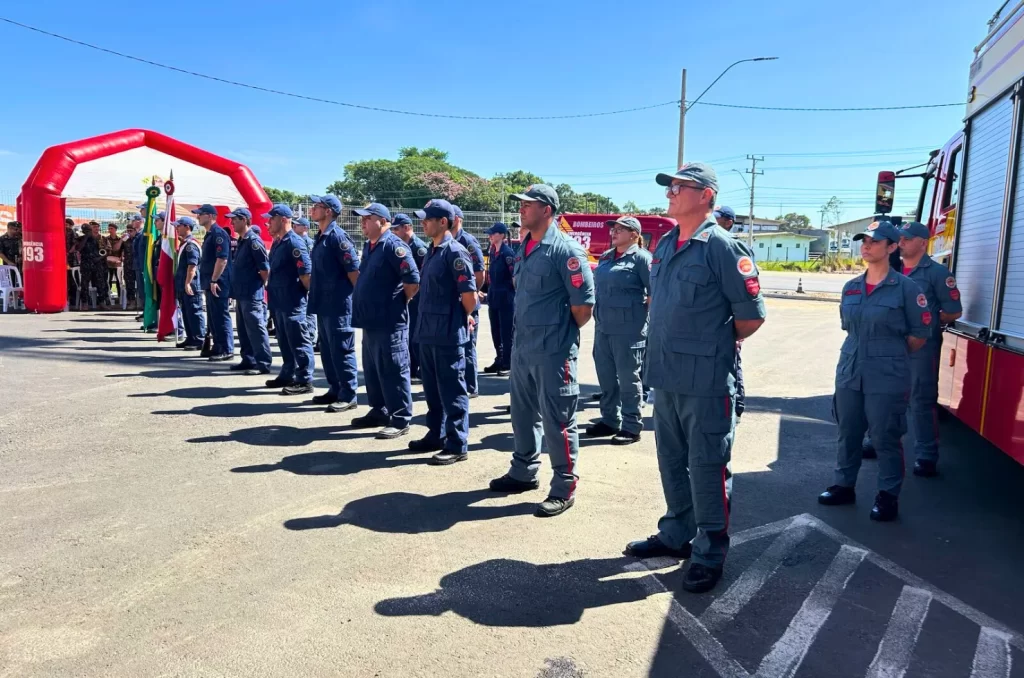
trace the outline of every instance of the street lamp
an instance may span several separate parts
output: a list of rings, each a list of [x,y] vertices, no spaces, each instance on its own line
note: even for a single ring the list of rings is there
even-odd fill
[[[742,63],[777,60],[779,57],[763,57],[751,58],[739,60],[730,65],[717,77],[711,83],[694,101],[687,105],[686,100],[686,68],[682,72],[682,81],[680,107],[679,136],[677,163],[677,168],[683,166],[684,148],[684,138],[685,116],[689,109],[693,107],[725,74],[735,66]]]

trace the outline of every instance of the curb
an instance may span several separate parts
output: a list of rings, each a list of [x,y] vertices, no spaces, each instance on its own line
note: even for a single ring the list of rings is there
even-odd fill
[[[764,298],[793,300],[812,301],[831,303],[840,303],[839,295],[834,298],[830,297],[813,296],[797,294],[793,292],[789,293],[781,292],[766,292],[762,289],[762,295]]]

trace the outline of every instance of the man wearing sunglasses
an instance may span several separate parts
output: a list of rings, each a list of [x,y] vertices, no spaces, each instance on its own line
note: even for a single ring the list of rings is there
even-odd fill
[[[656,535],[628,544],[624,553],[642,558],[668,556],[691,560],[682,584],[687,591],[698,593],[712,589],[720,578],[729,543],[728,528],[727,465],[730,459],[735,423],[736,375],[736,341],[751,336],[765,321],[765,309],[751,252],[714,222],[713,211],[719,185],[713,168],[698,162],[682,166],[675,174],[657,174],[656,181],[667,189],[668,213],[679,225],[660,239],[652,259],[647,368],[647,383],[656,390],[654,422],[658,458],[667,507]]]

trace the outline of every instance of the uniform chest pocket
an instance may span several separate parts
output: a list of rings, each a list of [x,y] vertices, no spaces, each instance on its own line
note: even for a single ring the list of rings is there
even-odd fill
[[[711,277],[711,273],[709,269],[701,266],[688,266],[680,269],[676,274],[674,282],[679,286],[679,303],[684,306],[693,306],[700,290],[709,284]]]
[[[877,301],[877,311],[873,315],[873,319],[877,322],[884,322],[889,329],[894,329],[898,334],[902,335],[906,333],[907,329],[906,319],[902,302],[902,296],[898,297],[894,295],[887,295]]]
[[[554,273],[554,267],[550,260],[544,258],[537,261],[531,261],[522,266],[521,275],[524,289],[531,292],[543,292],[545,285],[545,280]]]

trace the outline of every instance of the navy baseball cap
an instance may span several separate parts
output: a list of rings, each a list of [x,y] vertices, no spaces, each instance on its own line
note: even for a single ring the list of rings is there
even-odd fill
[[[216,216],[217,212],[216,208],[210,204],[203,204],[198,208],[194,210],[190,210],[192,214],[201,215],[211,215]]]
[[[300,217],[293,220],[293,225],[299,225],[303,226],[307,228],[311,225],[308,219],[304,217]]]
[[[166,212],[162,211],[160,211],[154,216],[154,220],[157,219],[161,219],[166,221]]]
[[[891,222],[887,221],[875,221],[870,224],[864,232],[858,233],[851,240],[858,241],[869,238],[875,240],[887,239],[890,243],[897,243],[899,239],[899,232]]]
[[[422,210],[415,211],[416,217],[422,220],[430,218],[431,219],[444,217],[449,220],[449,225],[454,221],[455,215],[455,207],[449,202],[442,199],[438,199],[429,201]]]
[[[186,216],[182,216],[175,221],[175,225],[187,227],[192,231],[197,226],[197,222],[190,217]]]
[[[132,223],[133,222],[139,222],[143,221],[143,217],[141,215],[137,214],[131,218]]]
[[[457,218],[464,219],[464,215],[462,209],[458,205],[452,204],[453,215]]]
[[[559,207],[559,198],[555,189],[548,185],[544,184],[535,184],[530,186],[522,193],[510,195],[510,198],[521,201],[540,202],[550,206],[557,211]]]
[[[899,231],[899,235],[902,237],[912,238],[916,237],[918,238],[929,239],[931,234],[930,233],[928,227],[919,222],[909,222],[902,227]]]
[[[392,223],[394,226],[403,225],[412,225],[412,221],[408,215],[404,213],[399,213],[394,216]]]
[[[313,204],[321,204],[334,211],[336,215],[341,214],[343,208],[341,200],[333,195],[325,195],[321,196],[311,195],[308,197]]]
[[[259,226],[258,225],[255,225],[251,226],[250,230],[257,234],[261,236],[261,230]]]
[[[609,220],[605,222],[607,227],[611,227],[616,225],[624,227],[637,233],[642,233],[642,226],[637,218],[629,216],[625,216],[615,220]]]
[[[226,216],[227,218],[242,217],[249,219],[253,218],[250,210],[246,208],[237,208],[230,212]]]
[[[735,211],[731,207],[725,206],[719,206],[714,212],[714,217],[720,217],[735,221],[736,217]]]
[[[717,176],[714,170],[710,166],[703,163],[696,162],[684,164],[675,174],[660,173],[656,175],[656,182],[660,185],[669,187],[674,179],[691,181],[707,188],[712,188],[717,194],[718,188]]]
[[[503,223],[497,222],[490,227],[487,231],[487,235],[498,234],[508,235],[509,231],[507,226]]]
[[[136,206],[136,209],[144,209],[148,207],[147,203],[143,203]]]
[[[379,203],[371,203],[364,208],[352,210],[352,213],[361,217],[372,215],[382,218],[390,222],[391,220],[391,214],[387,207]]]
[[[293,213],[290,207],[285,204],[275,204],[269,212],[262,215],[265,218],[278,217],[278,216],[290,219],[293,217]]]

